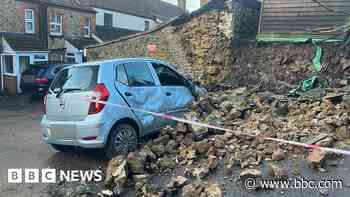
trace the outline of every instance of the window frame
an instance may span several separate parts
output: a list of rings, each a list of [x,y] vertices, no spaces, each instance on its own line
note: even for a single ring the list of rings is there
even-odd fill
[[[149,31],[150,29],[150,21],[146,20],[144,22],[145,27],[144,28],[145,31]]]
[[[70,63],[76,64],[76,54],[72,53],[66,53],[66,58],[65,58],[67,63]],[[69,58],[74,58],[74,62],[69,62],[68,59]]]
[[[63,16],[58,14],[52,14],[50,17],[50,35],[53,36],[62,36],[63,34]],[[60,27],[60,32],[53,32],[52,26],[56,26]],[[60,22],[53,21],[54,16],[55,17],[58,17],[60,20]]]
[[[106,27],[113,27],[114,26],[113,22],[114,24],[114,15],[110,13],[104,13],[103,20],[105,28]],[[111,20],[111,24],[107,24],[106,21],[106,15],[110,16],[111,18],[110,17]]]
[[[35,32],[35,14],[34,9],[28,8],[27,7],[24,11],[24,17],[25,29],[25,33],[32,34],[36,33]],[[30,23],[32,24],[32,28],[34,29],[30,30],[26,27],[28,27],[27,24]],[[30,12],[32,17],[31,19],[28,19],[28,17],[27,13]]]
[[[84,31],[84,37],[86,38],[90,38],[91,36],[91,18],[89,17],[87,18],[85,18],[84,23],[83,29]],[[85,31],[86,29],[88,34],[86,34],[86,33]],[[85,23],[88,22],[88,24]]]
[[[15,63],[15,59],[13,59],[17,56],[11,55],[3,55],[1,56],[4,67],[3,66],[4,71],[4,75],[11,76],[16,76]],[[7,66],[8,66],[6,62],[6,57],[12,57],[12,72],[7,72]]]

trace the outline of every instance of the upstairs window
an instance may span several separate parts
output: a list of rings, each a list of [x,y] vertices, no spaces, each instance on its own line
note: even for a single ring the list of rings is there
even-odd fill
[[[32,9],[25,9],[25,33],[35,33],[35,27],[34,10]]]
[[[62,34],[62,16],[60,15],[51,15],[50,20],[50,35],[57,36],[61,36]]]
[[[150,22],[149,21],[145,21],[145,31],[149,31],[150,29]]]
[[[91,37],[91,20],[90,18],[86,18],[84,22],[84,37],[89,38]]]
[[[109,27],[113,27],[113,15],[108,13],[104,13],[104,26]]]

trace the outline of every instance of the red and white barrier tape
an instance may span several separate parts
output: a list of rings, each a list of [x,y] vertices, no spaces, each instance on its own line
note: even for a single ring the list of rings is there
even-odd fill
[[[346,155],[350,156],[350,151],[333,148],[324,147],[316,145],[312,145],[304,143],[293,141],[263,136],[256,136],[256,135],[240,133],[236,131],[229,129],[219,127],[195,121],[188,120],[169,115],[163,113],[159,113],[148,111],[143,109],[133,108],[128,106],[111,103],[94,99],[89,98],[85,98],[85,100],[102,104],[114,106],[119,108],[128,109],[135,111],[149,114],[166,119],[174,120],[175,121],[193,125],[224,131],[232,133],[237,136],[244,136],[255,137],[259,137],[266,140],[282,143],[298,146],[311,149],[319,149],[328,152],[332,152],[338,154]]]

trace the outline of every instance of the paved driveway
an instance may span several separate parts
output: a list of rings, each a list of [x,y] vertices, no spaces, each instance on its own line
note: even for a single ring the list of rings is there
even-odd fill
[[[42,103],[41,99],[31,100],[29,96],[19,96],[15,97],[0,97],[0,184],[0,197],[30,197],[47,196],[45,192],[46,184],[11,184],[7,183],[7,170],[10,168],[37,168],[41,169],[51,167],[59,170],[72,169],[94,169],[97,167],[104,167],[108,161],[101,157],[99,152],[87,152],[78,151],[73,153],[65,154],[59,153],[52,149],[47,145],[43,143],[41,139],[40,122],[42,110]]]

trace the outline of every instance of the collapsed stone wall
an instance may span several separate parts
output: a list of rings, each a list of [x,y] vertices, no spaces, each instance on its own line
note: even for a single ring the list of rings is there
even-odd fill
[[[282,93],[286,93],[297,85],[302,80],[315,75],[323,79],[327,79],[330,86],[335,87],[344,84],[350,73],[350,47],[342,43],[326,43],[320,44],[323,51],[322,60],[322,68],[321,72],[316,72],[312,60],[315,54],[316,47],[311,43],[294,44],[292,43],[264,43],[248,42],[237,46],[233,46],[233,60],[224,77],[218,80],[223,81],[232,86],[250,86],[256,88]]]

